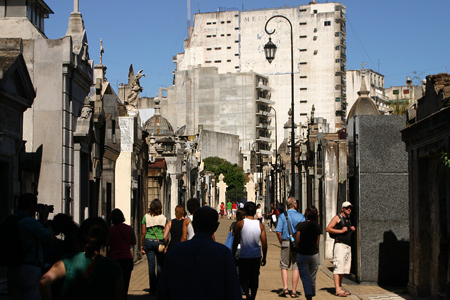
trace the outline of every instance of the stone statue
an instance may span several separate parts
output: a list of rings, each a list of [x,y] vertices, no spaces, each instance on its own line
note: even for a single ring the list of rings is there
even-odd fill
[[[134,76],[134,72],[133,67],[131,64],[130,66],[128,84],[130,88],[130,93],[127,98],[124,104],[129,106],[133,109],[137,109],[137,104],[139,97],[139,93],[143,91],[143,89],[140,85],[140,79],[143,75],[145,78],[145,74],[142,74],[143,70],[139,70]]]
[[[92,112],[92,108],[90,106],[90,97],[88,96],[86,97],[85,98],[84,105],[81,112],[80,119],[89,119],[91,116]]]

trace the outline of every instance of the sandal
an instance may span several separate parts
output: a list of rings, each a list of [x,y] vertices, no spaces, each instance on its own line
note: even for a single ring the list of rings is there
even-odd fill
[[[292,297],[290,298],[298,298],[299,297],[297,293],[298,292],[292,292],[290,296]]]
[[[288,289],[284,289],[277,295],[280,297],[285,297],[289,294],[289,290]]]
[[[342,293],[335,294],[336,296],[341,297],[346,297],[348,296],[344,293],[346,292],[342,292]]]

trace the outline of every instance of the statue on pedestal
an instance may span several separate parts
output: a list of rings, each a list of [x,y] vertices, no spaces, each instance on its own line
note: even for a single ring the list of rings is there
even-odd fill
[[[143,70],[139,70],[134,76],[134,72],[133,67],[131,64],[130,66],[128,78],[128,85],[130,89],[130,92],[124,104],[126,105],[128,111],[133,110],[137,110],[137,106],[139,98],[139,93],[143,91],[143,89],[140,85],[140,78],[144,76],[145,78],[145,74],[142,74]]]

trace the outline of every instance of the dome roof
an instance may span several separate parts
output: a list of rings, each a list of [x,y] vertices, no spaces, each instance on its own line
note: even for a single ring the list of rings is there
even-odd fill
[[[366,115],[381,115],[377,107],[369,95],[371,93],[367,89],[365,81],[365,73],[364,68],[361,79],[361,87],[358,93],[359,96],[349,112],[347,120],[348,120],[355,116]]]
[[[144,126],[144,130],[148,132],[151,137],[151,135],[156,136],[172,136],[174,135],[174,131],[172,126],[168,121],[168,120],[160,115],[154,115],[145,122]]]

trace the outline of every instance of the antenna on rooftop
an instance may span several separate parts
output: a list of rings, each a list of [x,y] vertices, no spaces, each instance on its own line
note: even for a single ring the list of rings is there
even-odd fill
[[[190,0],[187,0],[187,23],[188,39],[190,34],[191,18],[191,11]]]

